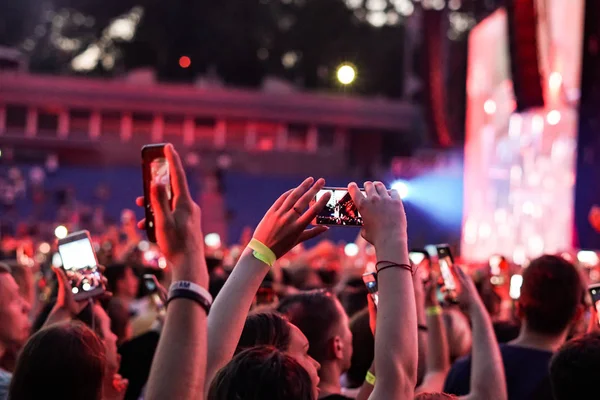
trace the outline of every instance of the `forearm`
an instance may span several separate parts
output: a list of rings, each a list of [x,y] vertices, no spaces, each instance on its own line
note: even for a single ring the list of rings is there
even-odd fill
[[[252,255],[252,250],[246,249],[213,304],[208,320],[208,337],[209,345],[207,361],[207,382],[210,382],[216,373],[232,358],[242,333],[246,318],[255,296],[270,267]]]
[[[421,328],[418,331],[418,360],[417,379],[417,383],[421,383],[423,380],[427,369],[428,341],[429,333]],[[425,310],[425,302],[422,283],[413,281],[415,288],[415,298],[417,321],[419,327],[428,327]]]
[[[374,393],[376,398],[412,398],[416,381],[417,361],[417,319],[413,283],[411,273],[403,268],[393,267],[380,272],[378,283],[380,300],[378,311],[375,346],[375,366],[378,373],[377,382]],[[400,264],[410,264],[406,241],[390,241],[376,247],[378,261],[388,261]]]
[[[70,321],[72,318],[71,314],[67,309],[54,307],[51,311],[43,325],[42,329],[46,328],[51,325],[62,322]]]
[[[444,380],[450,367],[449,360],[449,353],[445,327],[441,314],[432,314],[427,317],[428,335],[427,367],[424,379],[421,385],[417,390],[417,393],[426,392],[439,392],[443,391]]]
[[[180,298],[172,301],[169,305],[165,323],[151,368],[145,399],[150,400],[155,399],[159,400],[172,398],[177,399],[201,399],[204,395],[207,341],[206,330],[207,317],[204,309],[192,300]]]
[[[471,399],[480,399],[507,400],[507,395],[503,362],[491,321],[481,301],[477,300],[471,307],[470,313],[473,326],[473,341],[471,383],[470,381],[471,391],[468,397]]]
[[[373,384],[369,383],[365,380],[362,385],[357,395],[356,400],[367,400],[370,396],[373,391],[374,387]],[[374,364],[369,368],[369,372],[375,376],[375,369]]]

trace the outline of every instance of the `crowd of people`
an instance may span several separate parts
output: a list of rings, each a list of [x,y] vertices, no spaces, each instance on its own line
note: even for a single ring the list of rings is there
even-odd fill
[[[379,182],[364,182],[364,192],[353,182],[347,189],[363,221],[361,233],[351,254],[326,241],[308,250],[301,245],[331,229],[324,225],[309,226],[330,200],[328,194],[314,201],[325,180],[309,178],[274,201],[254,231],[231,248],[207,242],[201,228],[202,211],[191,197],[179,154],[169,144],[165,149],[171,172],[172,201],[163,183],[152,184],[150,199],[154,213],[157,247],[141,239],[144,220],[135,224],[130,213],[124,221],[123,238],[107,246],[100,242],[98,253],[108,292],[90,300],[77,301],[66,273],[51,258],[53,247],[43,249],[47,257],[38,258],[35,249],[29,256],[12,243],[0,265],[0,399],[20,400],[42,398],[112,400],[116,399],[305,400],[384,399],[560,400],[593,397],[595,367],[600,365],[600,338],[597,315],[584,288],[588,278],[577,265],[558,255],[545,255],[531,261],[523,270],[519,296],[509,295],[510,276],[516,272],[506,264],[497,272],[450,266],[458,286],[456,303],[448,301],[441,295],[439,266],[433,257],[415,263],[410,260],[406,218],[400,195]],[[369,270],[377,273],[378,303],[368,294],[360,276]],[[157,284],[149,288],[147,274],[155,275]],[[135,201],[143,208],[143,196]]]

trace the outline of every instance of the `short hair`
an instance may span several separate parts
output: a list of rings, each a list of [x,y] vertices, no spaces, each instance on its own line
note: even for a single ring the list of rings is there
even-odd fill
[[[287,351],[289,347],[291,338],[291,330],[288,321],[280,315],[274,312],[262,312],[258,313],[250,314],[247,318],[236,350],[236,354],[246,349],[258,346],[271,346],[283,352]]]
[[[105,307],[106,312],[110,319],[111,323],[110,327],[112,332],[117,336],[119,344],[127,339],[127,329],[129,325],[129,321],[130,317],[129,310],[125,306],[122,301],[117,298],[111,298],[108,302],[107,307]]]
[[[351,365],[346,375],[349,383],[353,387],[360,387],[364,381],[365,376],[374,359],[374,338],[370,326],[370,318],[368,309],[364,309],[353,316],[350,322],[350,330],[352,334],[353,351],[351,359]]]
[[[593,333],[567,342],[553,357],[550,364],[550,379],[555,400],[576,399],[581,399],[586,398],[597,391],[597,384],[595,380],[600,369],[600,333]]]
[[[80,322],[69,322],[56,324],[41,330],[32,336],[25,345],[17,361],[16,367],[11,382],[9,396],[11,400],[42,398],[54,398],[78,400],[93,399],[99,400],[102,394],[102,386],[106,362],[104,345],[92,330]],[[64,380],[74,376],[78,377],[76,382],[68,382]],[[60,380],[57,374],[66,378]]]
[[[290,322],[299,328],[304,334],[308,340],[310,346],[308,353],[313,359],[322,364],[327,358],[328,344],[332,331],[336,325],[340,323],[342,318],[336,304],[336,299],[334,295],[324,290],[314,290],[301,293],[287,297],[280,302],[277,311],[286,316]]]
[[[261,400],[265,399],[276,400],[314,400],[312,381],[307,371],[295,360],[281,351],[269,346],[260,346],[245,350],[238,354],[222,369],[218,372],[209,389],[208,400]]]
[[[566,329],[575,315],[582,298],[584,290],[580,275],[573,265],[561,257],[550,255],[544,255],[532,261],[523,274],[523,281],[519,303],[528,326],[532,331],[543,334],[555,335],[560,333]]]
[[[124,278],[126,270],[132,267],[126,264],[114,264],[107,266],[103,274],[106,278],[107,282],[107,288],[111,293],[116,293],[116,286],[118,281]]]

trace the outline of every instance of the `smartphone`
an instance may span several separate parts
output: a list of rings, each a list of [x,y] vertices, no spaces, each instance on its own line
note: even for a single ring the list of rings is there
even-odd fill
[[[592,302],[597,314],[598,322],[600,325],[600,284],[593,284],[588,287],[592,300]]]
[[[315,195],[315,201],[318,201],[321,197],[327,193],[331,193],[331,198],[320,213],[317,216],[314,222],[317,225],[342,226],[362,226],[363,222],[362,218],[357,208],[349,194],[347,188],[323,188]],[[364,188],[360,191],[364,193]]]
[[[443,279],[443,283],[442,292],[446,301],[452,303],[458,303],[458,286],[452,268],[454,261],[449,246],[446,244],[441,244],[436,246],[441,275]]]
[[[172,200],[172,193],[170,179],[170,171],[168,162],[165,156],[164,149],[167,144],[153,144],[142,147],[142,168],[143,178],[145,218],[146,230],[149,241],[156,243],[155,220],[150,200],[151,182],[165,184],[169,200]]]
[[[80,231],[71,234],[64,238],[58,241],[58,249],[61,259],[63,268],[71,284],[74,299],[78,301],[97,296],[105,291],[101,274],[98,267],[98,263],[89,232],[87,231]]]
[[[522,283],[523,283],[523,279],[522,275],[516,274],[511,277],[509,293],[510,297],[514,300],[518,300],[520,298]]]
[[[428,253],[424,250],[415,250],[417,249],[409,251],[409,257],[412,263],[415,267],[419,265],[419,273],[423,281],[427,281],[430,277],[429,264],[420,266],[425,260],[429,261],[430,257]]]
[[[366,273],[362,275],[363,281],[376,307],[378,306],[378,295],[377,274],[374,272],[370,273]]]
[[[156,307],[159,312],[163,311],[165,309],[165,305],[159,293],[159,284],[158,280],[154,274],[144,274],[143,276],[144,286],[152,302]]]

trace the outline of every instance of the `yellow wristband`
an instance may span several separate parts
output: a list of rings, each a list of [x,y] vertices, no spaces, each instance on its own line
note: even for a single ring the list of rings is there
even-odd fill
[[[426,316],[434,316],[441,315],[442,313],[442,308],[439,306],[432,306],[425,309]]]
[[[370,371],[368,371],[366,375],[365,380],[369,385],[374,386],[376,381],[376,378],[374,374]]]
[[[253,250],[253,255],[254,257],[272,267],[277,258],[271,249],[264,244],[258,240],[253,238],[248,245],[249,248]]]

